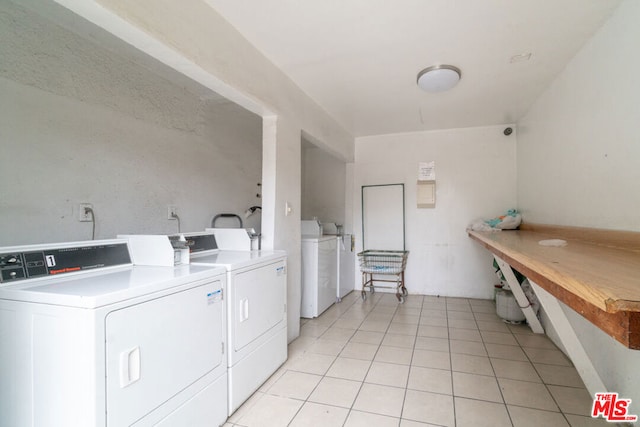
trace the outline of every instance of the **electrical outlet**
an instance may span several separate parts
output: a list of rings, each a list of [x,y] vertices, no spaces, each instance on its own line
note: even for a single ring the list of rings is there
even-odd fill
[[[89,222],[93,220],[92,209],[92,204],[88,203],[80,203],[78,206],[78,221],[83,222]]]
[[[173,205],[169,205],[168,208],[168,214],[167,218],[170,220],[175,220],[177,216],[177,206]]]

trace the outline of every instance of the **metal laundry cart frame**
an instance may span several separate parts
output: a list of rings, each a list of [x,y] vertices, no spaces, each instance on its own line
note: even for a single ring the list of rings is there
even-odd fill
[[[396,289],[396,296],[400,303],[404,303],[406,297],[408,292],[405,286],[404,273],[409,251],[406,250],[405,243],[405,203],[404,184],[383,184],[381,185],[366,185],[361,187],[362,219],[362,243],[363,251],[357,254],[362,274],[362,287],[361,296],[364,301],[367,296],[367,289],[373,294],[376,288]],[[391,187],[396,186],[401,188],[402,204],[402,212],[401,216],[402,224],[402,250],[391,250],[367,249],[366,245],[365,214],[365,189],[375,187]],[[395,286],[375,286],[373,282],[380,282],[395,283]],[[386,278],[389,276],[395,276],[392,278]]]
[[[395,283],[396,287],[388,286],[376,286],[382,288],[396,289],[396,296],[400,303],[404,303],[405,297],[409,294],[404,283],[404,272],[409,251],[373,250],[366,250],[358,254],[359,261],[362,274],[363,285],[361,293],[362,299],[365,300],[367,295],[366,289],[369,288],[371,294],[375,292],[374,282],[382,282]],[[374,275],[391,276],[395,276],[395,279],[388,279],[374,278]]]

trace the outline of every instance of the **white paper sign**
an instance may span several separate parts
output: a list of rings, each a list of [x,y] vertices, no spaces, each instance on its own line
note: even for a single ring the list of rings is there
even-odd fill
[[[419,162],[419,168],[418,181],[431,181],[435,180],[435,160],[430,162]]]

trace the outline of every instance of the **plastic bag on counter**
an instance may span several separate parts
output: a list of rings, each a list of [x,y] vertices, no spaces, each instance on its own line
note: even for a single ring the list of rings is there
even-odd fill
[[[467,228],[467,230],[474,231],[487,231],[494,232],[501,231],[500,229],[494,228],[489,225],[483,220],[476,220],[470,224]]]
[[[489,220],[477,220],[471,223],[467,228],[467,230],[476,231],[498,231],[518,228],[522,220],[521,214],[514,209],[509,209],[506,214]]]

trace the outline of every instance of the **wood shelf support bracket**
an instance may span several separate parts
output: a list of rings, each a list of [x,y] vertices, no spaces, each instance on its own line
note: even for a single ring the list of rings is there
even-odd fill
[[[544,330],[528,299],[524,293],[509,264],[496,255],[493,255],[515,298],[533,332],[539,334],[545,334]]]
[[[535,293],[566,351],[568,356],[576,368],[588,391],[593,396],[597,393],[608,392],[603,382],[570,323],[558,299],[531,280],[530,281]]]

